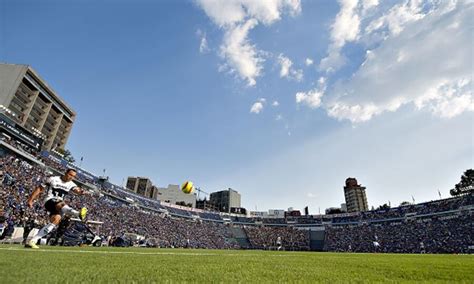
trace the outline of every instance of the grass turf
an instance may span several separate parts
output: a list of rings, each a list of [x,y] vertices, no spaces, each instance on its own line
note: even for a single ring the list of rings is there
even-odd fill
[[[25,249],[16,245],[0,245],[0,283],[26,282],[31,283],[73,283],[84,282],[91,283],[120,282],[124,283],[151,282],[226,282],[264,282],[268,283],[283,282],[387,282],[457,282],[474,283],[474,255],[425,255],[332,253],[216,250],[124,248],[106,248],[52,247],[42,246],[40,250]]]

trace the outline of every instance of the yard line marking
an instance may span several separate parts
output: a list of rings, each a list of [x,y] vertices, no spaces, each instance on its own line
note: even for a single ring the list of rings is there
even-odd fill
[[[263,256],[260,254],[244,254],[246,253],[239,254],[233,253],[229,254],[225,253],[221,254],[215,253],[202,253],[180,252],[145,252],[123,251],[106,251],[96,250],[98,251],[90,250],[77,250],[55,249],[32,249],[24,248],[9,247],[5,248],[0,248],[0,250],[13,251],[38,252],[43,252],[66,253],[85,253],[108,254],[125,254],[148,255],[172,255],[195,256],[233,256],[231,257],[240,256]],[[295,256],[298,254],[269,254],[265,256],[287,257],[291,256]]]

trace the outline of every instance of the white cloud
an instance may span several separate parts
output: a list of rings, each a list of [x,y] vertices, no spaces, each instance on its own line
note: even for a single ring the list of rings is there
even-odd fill
[[[292,62],[290,59],[285,57],[281,54],[280,54],[278,58],[279,63],[281,67],[280,72],[280,77],[285,77],[289,75],[289,71],[292,64]]]
[[[298,104],[304,104],[313,109],[318,108],[321,104],[321,97],[322,97],[324,93],[317,89],[314,89],[307,92],[297,92],[295,96],[297,105]]]
[[[387,14],[371,22],[365,29],[367,33],[371,33],[375,31],[384,27],[388,27],[391,34],[393,35],[397,35],[403,30],[404,26],[412,22],[422,19],[425,15],[422,10],[423,6],[421,1],[415,0],[416,1],[410,0],[403,3],[398,4],[391,8]]]
[[[265,102],[266,104],[266,99],[264,98],[260,98],[251,106],[250,113],[260,114],[259,113],[263,110],[264,106]]]
[[[306,105],[311,108],[314,109],[318,108],[321,104],[321,99],[323,96],[326,90],[326,81],[324,77],[320,77],[318,80],[318,86],[315,88],[307,92],[298,92],[295,96],[297,105],[298,104],[302,104]]]
[[[320,77],[318,80],[318,85],[323,88],[327,87],[326,86],[326,78],[324,77]]]
[[[239,1],[245,8],[250,17],[254,18],[266,25],[269,25],[281,19],[281,15],[283,11],[288,11],[290,15],[295,16],[301,12],[301,5],[299,0],[270,0],[262,1],[248,0]]]
[[[258,51],[254,45],[250,44],[247,38],[248,32],[257,25],[257,21],[255,19],[251,19],[241,25],[236,25],[235,27],[228,29],[225,33],[220,55],[227,60],[231,72],[237,71],[242,80],[246,80],[249,86],[254,86],[256,83],[256,78],[260,76],[264,59],[260,56]]]
[[[292,69],[291,71],[292,77],[295,80],[299,82],[301,82],[303,79],[303,71],[300,69],[294,70]]]
[[[356,10],[357,8],[358,0],[340,0],[341,7],[340,11],[336,17],[335,21],[332,26],[331,34],[331,38],[336,49],[337,48],[341,48],[347,42],[357,40],[359,33],[360,20]]]
[[[440,83],[438,86],[434,86],[421,96],[416,99],[414,103],[418,109],[428,108],[436,115],[446,118],[451,118],[460,114],[466,111],[474,111],[474,99],[472,95],[472,81],[468,78],[467,78],[456,81],[449,81]]]
[[[270,0],[264,1],[242,0],[228,0],[224,1],[210,0],[196,0],[196,2],[214,23],[224,30],[224,39],[220,49],[220,55],[226,62],[225,67],[232,73],[236,72],[240,78],[246,81],[249,86],[256,86],[256,80],[261,74],[263,68],[264,56],[265,52],[258,50],[255,45],[250,43],[248,36],[249,31],[259,24],[270,25],[280,20],[283,13],[288,12],[291,16],[295,16],[301,12],[301,5],[299,0]]]
[[[280,65],[280,77],[282,78],[284,77],[288,79],[292,79],[298,81],[298,82],[302,81],[303,77],[303,71],[300,69],[296,69],[292,68],[293,62],[287,57],[286,57],[282,54],[281,53],[278,57],[278,62]]]
[[[329,115],[336,118],[340,120],[347,119],[354,123],[366,121],[370,120],[373,116],[381,112],[378,107],[373,104],[361,105],[348,105],[341,103],[336,103],[332,105],[327,109]]]
[[[283,119],[283,116],[280,114],[278,114],[275,118],[276,121],[279,121]]]
[[[235,1],[231,0],[227,1],[207,0],[200,0],[195,2],[197,2],[205,12],[210,19],[218,26],[223,27],[231,25],[240,22],[244,20],[246,16],[246,12],[240,1]]]
[[[264,1],[244,0],[228,0],[224,1],[214,0],[197,0],[198,5],[202,8],[215,24],[221,27],[230,26],[234,24],[242,22],[249,18],[253,18],[267,25],[269,25],[281,19],[281,14],[287,10],[291,16],[298,15],[301,11],[301,5],[299,0],[268,0]]]
[[[345,58],[339,53],[346,42],[354,41],[358,39],[360,27],[360,19],[357,13],[357,8],[358,0],[340,0],[341,9],[337,15],[333,24],[331,27],[331,43],[328,49],[328,56],[322,59],[319,66],[320,70],[330,72],[341,67],[345,62]]]
[[[421,20],[425,15],[430,14],[435,8],[441,8],[446,11],[456,5],[448,4],[453,1],[432,1],[412,0],[405,0],[401,3],[397,4],[392,7],[385,5],[379,5],[379,0],[340,0],[340,11],[336,16],[331,27],[331,42],[328,47],[327,56],[321,60],[319,66],[320,70],[330,73],[337,70],[346,64],[347,60],[342,51],[343,47],[349,42],[362,42],[370,45],[385,39],[389,36],[395,36],[399,34],[407,24]]]
[[[272,106],[276,107],[279,106],[279,102],[277,101],[273,101]]]
[[[204,36],[201,40],[200,45],[200,49],[199,47],[200,53],[205,53],[209,52],[209,48],[207,42],[207,40]]]
[[[362,2],[363,8],[365,10],[367,10],[376,6],[379,5],[379,0],[363,0],[363,4]]]
[[[367,52],[365,61],[353,75],[346,80],[340,80],[326,95],[324,105],[329,115],[338,119],[347,119],[355,123],[369,120],[375,116],[387,112],[392,112],[407,104],[412,104],[419,110],[427,110],[440,117],[450,118],[467,111],[474,111],[472,87],[472,67],[473,58],[472,53],[472,38],[470,30],[470,23],[473,10],[473,5],[466,2],[461,2],[456,5],[434,6],[422,17],[414,17],[418,20],[406,21],[391,28],[387,27],[394,35],[381,42],[378,47]],[[414,5],[411,1],[404,3],[413,11],[412,15],[416,15],[420,4]],[[388,26],[390,21],[384,21]]]
[[[196,33],[197,35],[200,39],[200,44],[199,49],[200,53],[208,53],[210,50],[208,46],[206,35],[206,33],[198,29]]]
[[[366,18],[368,14],[369,15],[373,14],[374,11],[376,11],[379,5],[379,0],[362,0],[362,3],[359,4],[360,10],[360,12],[359,13],[361,17],[361,21],[364,21],[364,18]],[[383,1],[382,1],[382,2],[386,3]]]
[[[310,58],[306,58],[305,63],[306,66],[309,66],[313,64],[313,60]]]
[[[251,106],[250,113],[252,113],[259,114],[263,109],[263,102],[259,101],[257,102],[256,102]]]

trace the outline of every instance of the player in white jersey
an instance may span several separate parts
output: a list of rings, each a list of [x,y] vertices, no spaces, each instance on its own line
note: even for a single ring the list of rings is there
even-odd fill
[[[36,244],[39,239],[45,236],[55,229],[59,224],[63,215],[66,215],[78,217],[82,220],[84,220],[88,210],[84,207],[79,211],[73,209],[64,202],[64,196],[68,194],[71,191],[77,194],[86,194],[86,192],[80,188],[72,181],[75,177],[77,173],[74,169],[68,169],[63,176],[56,176],[47,178],[46,181],[36,188],[32,193],[27,202],[28,206],[32,209],[34,201],[38,198],[40,194],[46,190],[46,196],[44,200],[44,205],[50,216],[50,223],[41,228],[37,234],[28,242],[25,245],[25,247],[32,248],[39,248]]]

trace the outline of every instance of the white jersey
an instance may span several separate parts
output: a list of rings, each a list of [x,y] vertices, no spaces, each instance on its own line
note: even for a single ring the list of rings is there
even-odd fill
[[[77,185],[72,181],[64,182],[61,178],[60,176],[54,176],[46,179],[46,181],[41,185],[46,191],[46,196],[44,201],[45,203],[50,200],[53,199],[58,201],[62,201],[65,195],[66,195],[73,189],[77,187]]]

